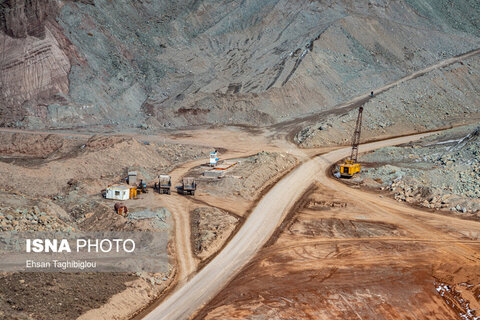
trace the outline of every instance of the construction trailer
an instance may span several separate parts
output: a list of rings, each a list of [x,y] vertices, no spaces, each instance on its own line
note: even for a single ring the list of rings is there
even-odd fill
[[[127,186],[110,186],[106,188],[105,197],[105,198],[115,200],[126,200],[130,199],[131,195],[131,190],[130,192],[131,187]]]
[[[186,177],[182,179],[181,193],[185,195],[186,194],[194,195],[196,190],[196,182],[194,178],[192,177]]]
[[[361,171],[361,165],[357,162],[358,156],[358,149],[360,142],[361,127],[362,119],[363,107],[360,107],[356,123],[354,134],[352,140],[352,148],[350,158],[346,160],[340,167],[340,173],[341,177],[346,178],[350,178],[356,173]]]
[[[156,189],[161,194],[170,194],[171,192],[171,185],[172,185],[171,181],[171,177],[168,175],[160,175],[159,178],[159,182]]]

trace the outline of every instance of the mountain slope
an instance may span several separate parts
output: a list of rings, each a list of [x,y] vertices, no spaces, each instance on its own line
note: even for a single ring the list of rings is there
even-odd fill
[[[470,0],[455,1],[455,7],[448,0],[354,1],[298,1],[276,0],[252,1],[165,1],[103,0],[54,2],[48,1],[3,0],[0,25],[4,31],[0,36],[0,87],[0,125],[67,127],[98,124],[119,124],[123,126],[137,126],[144,123],[154,127],[179,127],[189,125],[224,123],[260,125],[277,122],[302,113],[328,109],[340,102],[443,59],[480,47],[480,4]],[[27,24],[24,29],[11,26]],[[33,15],[38,19],[25,19]]]

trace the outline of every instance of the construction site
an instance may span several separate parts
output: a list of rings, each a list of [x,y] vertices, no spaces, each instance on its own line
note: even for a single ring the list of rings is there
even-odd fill
[[[4,249],[0,248],[0,319],[56,320],[257,319],[480,319],[480,4],[471,0],[329,1],[266,1],[0,0],[0,245],[6,237],[42,233],[67,234],[109,232],[167,234],[164,268],[155,272],[141,270],[128,272],[9,270]]]

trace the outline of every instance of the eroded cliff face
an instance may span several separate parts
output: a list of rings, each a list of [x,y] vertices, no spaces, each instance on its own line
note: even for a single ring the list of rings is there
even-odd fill
[[[44,119],[46,118],[44,107],[49,103],[55,95],[68,93],[68,73],[70,69],[70,62],[54,36],[61,34],[57,31],[52,32],[55,22],[55,18],[58,8],[55,1],[47,0],[6,0],[0,3],[0,31],[0,64],[0,125],[10,124],[24,119],[28,114],[26,104],[30,105],[33,110],[37,110],[39,115]]]
[[[3,32],[0,36],[0,117],[0,125],[70,127],[80,125],[107,125],[136,126],[146,123],[151,126],[170,127],[204,124],[267,124],[291,118],[299,114],[330,109],[339,103],[443,59],[480,47],[480,5],[476,1],[462,0],[451,6],[447,0],[353,1],[292,1],[284,0],[242,1],[192,0],[168,1],[104,0],[64,1],[4,0],[1,7],[0,22]]]
[[[55,15],[56,3],[50,0],[5,0],[0,5],[0,25],[4,32],[8,35],[15,38],[25,38],[28,36],[33,36],[43,38],[45,35],[45,20],[49,14]]]

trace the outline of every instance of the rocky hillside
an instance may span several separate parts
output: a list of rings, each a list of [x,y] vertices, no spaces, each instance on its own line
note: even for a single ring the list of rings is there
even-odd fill
[[[274,123],[307,112],[332,109],[338,103],[441,60],[480,47],[480,5],[475,0],[441,0],[299,1],[277,0],[247,1],[182,0],[178,1],[96,0],[0,0],[0,126],[71,127],[86,125],[119,124],[123,126],[179,127],[189,125],[225,123],[258,124]]]
[[[361,156],[360,160],[366,168],[355,180],[368,186],[390,191],[397,200],[417,204],[425,207],[465,213],[479,217],[480,213],[480,163],[479,159],[480,149],[480,127],[469,126],[448,130],[423,139],[415,143],[394,147],[382,148],[371,153]]]
[[[408,134],[478,122],[480,117],[480,56],[476,56],[438,70],[433,71],[403,83],[371,98],[364,106],[361,140],[363,142],[404,134]],[[358,113],[358,107],[344,113],[332,113],[324,117],[321,121],[302,130],[296,135],[295,140],[299,145],[306,148],[327,145],[350,144]]]

